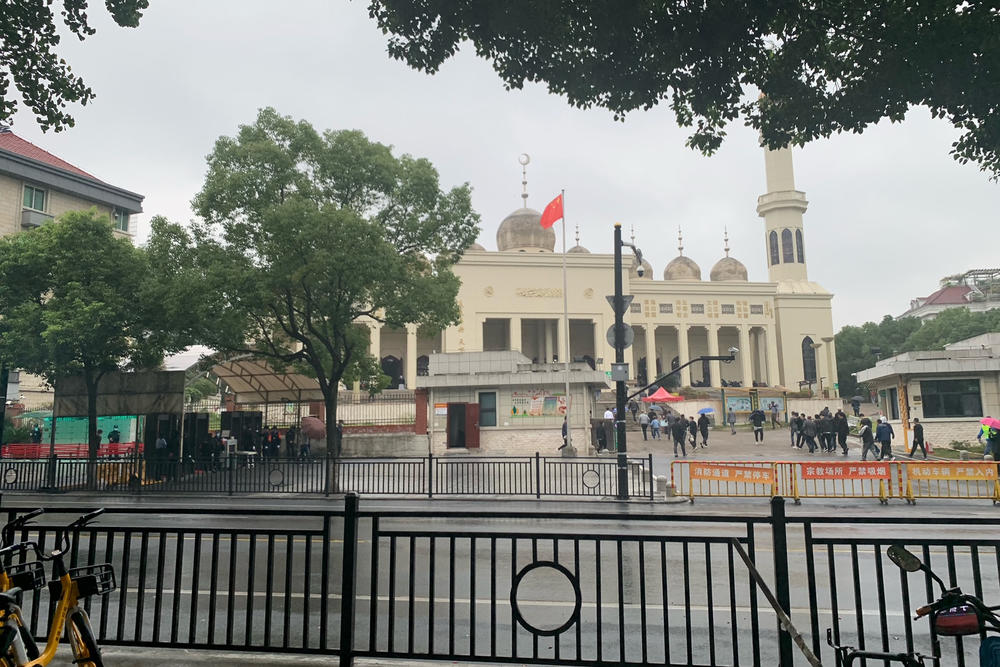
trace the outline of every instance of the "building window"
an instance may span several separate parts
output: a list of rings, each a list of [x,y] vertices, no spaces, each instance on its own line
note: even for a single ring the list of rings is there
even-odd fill
[[[116,208],[113,211],[114,226],[116,230],[127,232],[129,231],[129,212]]]
[[[801,230],[796,230],[795,235],[796,240],[797,256],[797,263],[805,263],[804,254],[804,248],[803,235]]]
[[[982,417],[982,407],[979,381],[975,379],[955,379],[953,380],[920,381],[924,417],[928,418],[939,417]]]
[[[23,204],[24,208],[26,208],[44,212],[46,205],[46,197],[47,193],[45,190],[29,185],[25,185],[24,189]]]
[[[673,304],[669,303],[659,303],[659,313],[664,314],[673,314]]]
[[[771,231],[769,235],[770,263],[772,265],[777,265],[779,262],[779,257],[778,236],[776,231]]]
[[[691,314],[705,314],[705,308],[704,304],[691,304]]]
[[[750,313],[753,315],[763,315],[763,305],[750,305]]]
[[[897,388],[893,387],[888,390],[887,405],[890,420],[899,420],[899,411],[898,392]]]
[[[816,369],[816,361],[815,350],[813,347],[813,340],[808,336],[803,339],[802,343],[803,379],[808,382],[813,382],[817,380]]]
[[[782,261],[785,263],[794,263],[794,252],[792,244],[792,232],[788,229],[783,230],[781,235],[782,255]]]
[[[479,405],[480,409],[479,420],[480,427],[493,427],[497,426],[497,392],[479,392]]]
[[[634,302],[630,304],[630,312],[633,313],[640,313],[642,312],[642,308],[640,303],[636,303]]]
[[[721,313],[724,315],[735,315],[735,304],[721,304]]]

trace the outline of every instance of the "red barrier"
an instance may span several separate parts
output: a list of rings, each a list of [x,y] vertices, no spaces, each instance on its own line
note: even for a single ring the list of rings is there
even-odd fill
[[[3,445],[0,455],[4,458],[17,458],[32,459],[47,458],[51,452],[48,444],[21,443]],[[143,449],[143,443],[139,442],[129,443],[102,443],[99,448],[98,457],[113,456],[122,456],[137,451],[141,453]],[[88,458],[88,448],[86,444],[77,443],[75,444],[55,444],[55,455],[60,458]]]

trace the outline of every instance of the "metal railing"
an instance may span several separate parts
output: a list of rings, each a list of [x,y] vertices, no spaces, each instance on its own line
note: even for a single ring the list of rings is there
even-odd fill
[[[602,497],[617,496],[617,465],[615,459],[546,457],[537,453],[532,457],[438,456],[394,458],[262,458],[242,454],[179,462],[164,459],[133,457],[98,460],[90,489],[102,492],[136,494],[179,493],[239,494],[244,493],[295,494],[333,494],[353,492],[369,495],[416,495],[420,496],[479,495],[542,497]],[[0,459],[0,492],[30,492],[45,488],[52,490],[88,490],[88,463],[86,459]],[[628,459],[630,497],[653,499],[652,457]]]
[[[1000,594],[996,573],[1000,547],[994,519],[911,520],[885,517],[785,518],[783,499],[774,499],[770,516],[635,515],[630,513],[403,510],[362,508],[356,495],[348,495],[342,510],[169,509],[146,507],[109,510],[97,524],[72,535],[71,566],[110,562],[117,571],[118,590],[86,603],[102,644],[339,655],[344,666],[356,656],[530,664],[703,665],[792,665],[796,662],[788,633],[778,630],[775,613],[759,596],[734,548],[734,540],[743,546],[815,652],[831,665],[834,658],[822,640],[828,627],[838,641],[875,648],[910,649],[943,657],[943,664],[964,664],[978,647],[975,641],[934,637],[927,621],[911,622],[909,612],[936,595],[925,575],[903,573],[888,563],[883,551],[891,543],[907,544],[950,581],[994,603]],[[82,510],[49,507],[40,525],[20,534],[50,548],[67,517]],[[46,589],[25,595],[25,616],[36,634],[45,630],[52,607]]]

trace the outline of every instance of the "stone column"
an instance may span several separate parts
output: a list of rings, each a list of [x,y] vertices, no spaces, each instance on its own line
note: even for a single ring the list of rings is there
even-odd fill
[[[765,333],[767,345],[767,367],[768,383],[772,386],[782,385],[783,384],[779,371],[779,363],[777,341],[774,324],[767,328]]]
[[[417,369],[417,326],[409,323],[406,327],[406,347],[405,370],[404,378],[407,389],[415,389],[416,385]]]
[[[521,317],[511,317],[509,322],[510,350],[515,351],[521,351],[522,344]]]
[[[690,361],[689,355],[688,336],[688,325],[684,324],[677,325],[678,345],[678,357],[679,363],[683,366]],[[691,375],[689,366],[684,366],[680,372],[680,386],[688,388],[691,384]]]
[[[646,351],[647,383],[652,382],[656,377],[656,349],[655,340],[656,324],[648,323],[644,326],[646,345],[645,343]]]
[[[550,320],[541,320],[544,331],[544,358],[542,359],[542,363],[549,363],[552,361],[553,351],[553,340],[551,322]]]
[[[708,356],[719,356],[718,335],[718,325],[711,324],[707,326],[708,334]],[[721,387],[721,369],[719,361],[709,361],[709,374],[710,386],[715,387]]]
[[[827,382],[826,386],[830,397],[837,397],[837,391],[834,387],[836,381],[836,370],[834,362],[834,355],[833,351],[834,337],[824,337],[820,340],[823,340],[826,354],[826,368]]]
[[[740,351],[738,356],[740,361],[741,367],[743,386],[747,387],[751,387],[753,382],[752,371],[752,352],[750,344],[749,325],[743,324],[739,326],[739,345]]]

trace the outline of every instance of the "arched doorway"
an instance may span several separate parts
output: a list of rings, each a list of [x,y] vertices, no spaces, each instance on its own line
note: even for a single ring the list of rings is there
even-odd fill
[[[395,389],[404,383],[403,368],[403,364],[402,360],[392,355],[387,355],[381,359],[381,366],[382,372],[390,378],[389,387]]]

